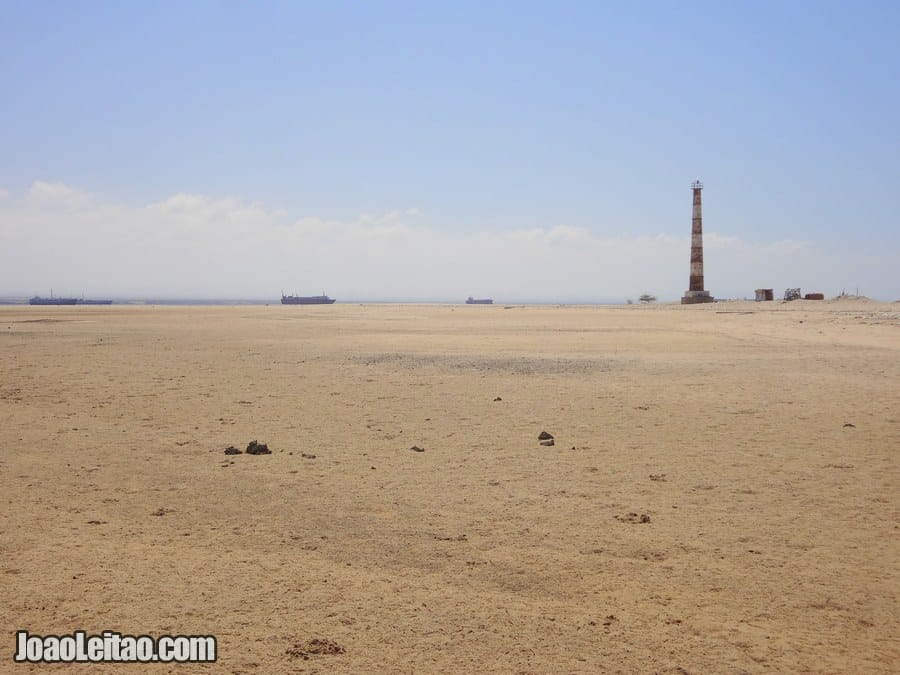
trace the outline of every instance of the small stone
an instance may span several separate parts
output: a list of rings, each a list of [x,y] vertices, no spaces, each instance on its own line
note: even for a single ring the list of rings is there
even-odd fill
[[[419,452],[420,453],[425,452],[425,449],[415,445],[410,448],[410,449],[415,452]]]
[[[538,437],[538,440],[542,441],[547,440],[551,440],[555,437],[549,433],[545,431],[541,431]]]
[[[845,428],[855,428],[855,425],[851,423],[844,423],[843,426]]]
[[[492,400],[495,402],[502,401],[502,398],[498,396]]]
[[[229,446],[229,447],[225,449],[224,454],[227,455],[234,455],[243,454],[242,451],[237,448],[233,446]]]
[[[270,449],[268,448],[267,444],[261,444],[254,440],[248,444],[246,451],[247,454],[254,455],[272,454]]]
[[[550,446],[554,446],[555,444],[554,440],[551,437],[550,439],[541,441],[539,445],[550,447]]]

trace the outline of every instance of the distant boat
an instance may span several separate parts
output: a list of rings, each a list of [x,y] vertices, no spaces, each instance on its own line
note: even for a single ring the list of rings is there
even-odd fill
[[[336,300],[331,298],[324,294],[317,296],[308,296],[284,295],[282,292],[281,303],[287,305],[311,305],[334,304]]]
[[[74,305],[78,302],[77,298],[54,297],[51,289],[50,298],[43,298],[37,295],[29,299],[29,305]]]
[[[489,305],[493,304],[493,299],[489,298],[477,299],[471,296],[469,296],[466,301],[466,304],[482,304]]]

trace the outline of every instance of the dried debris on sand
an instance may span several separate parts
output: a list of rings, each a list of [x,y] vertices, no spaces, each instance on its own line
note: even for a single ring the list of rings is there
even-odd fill
[[[309,640],[295,643],[284,652],[290,657],[307,659],[311,656],[316,655],[339,655],[345,653],[345,648],[333,640],[316,638]]]

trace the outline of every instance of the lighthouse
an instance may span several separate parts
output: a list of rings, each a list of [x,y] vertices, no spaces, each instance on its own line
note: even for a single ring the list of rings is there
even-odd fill
[[[692,231],[689,286],[681,300],[681,304],[693,304],[714,302],[714,298],[704,288],[703,253],[702,220],[702,194],[703,185],[699,179],[691,184],[693,195]]]

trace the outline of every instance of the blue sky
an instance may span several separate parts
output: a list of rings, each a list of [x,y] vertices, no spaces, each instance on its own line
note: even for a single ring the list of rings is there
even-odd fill
[[[504,291],[520,297],[591,299],[616,299],[645,289],[674,300],[686,288],[688,251],[679,249],[690,230],[690,180],[704,179],[706,232],[757,249],[756,257],[722,253],[719,271],[708,253],[708,288],[719,295],[750,295],[754,285],[799,285],[833,292],[856,286],[883,300],[900,298],[898,218],[900,211],[900,6],[896,3],[455,2],[451,3],[0,2],[0,236],[6,235],[3,255],[31,261],[62,221],[83,232],[86,250],[70,241],[63,275],[40,268],[25,278],[0,275],[0,293],[63,284],[192,294],[216,291],[194,278],[164,289],[150,272],[138,282],[91,276],[105,211],[115,209],[121,227],[147,239],[147,209],[181,195],[193,195],[197,218],[185,232],[185,246],[199,227],[217,231],[207,204],[256,207],[266,215],[249,226],[287,257],[286,245],[320,245],[322,250],[295,252],[321,262],[316,278],[264,279],[272,287],[313,284],[366,297],[403,295],[401,280],[391,286],[323,271],[357,269],[371,243],[360,233],[352,256],[348,231],[388,223],[406,233],[400,251],[433,255],[491,237],[567,232],[569,245],[602,253],[606,242],[669,238],[673,251],[635,271],[634,287],[591,278],[588,260],[577,277],[589,293],[545,277],[537,287],[525,267],[505,266]],[[762,248],[780,244],[782,252],[801,242],[809,254],[800,274],[792,275],[790,255],[764,275],[733,267],[758,265]],[[466,288],[447,278],[453,267],[434,263],[441,275],[411,297],[453,297]],[[300,222],[334,230],[330,239],[271,233]],[[178,240],[178,225],[165,225],[172,237],[145,250],[164,259]],[[46,198],[64,189],[71,191],[49,220]],[[89,198],[92,217],[72,205],[76,192]],[[267,292],[261,284],[227,289],[250,296]],[[475,269],[471,276],[494,288],[499,280]],[[384,276],[385,270],[371,260],[367,275]],[[514,249],[499,242],[491,255]],[[491,266],[486,254],[471,264]],[[632,249],[606,252],[616,259]],[[213,264],[206,250],[195,257]]]

